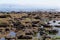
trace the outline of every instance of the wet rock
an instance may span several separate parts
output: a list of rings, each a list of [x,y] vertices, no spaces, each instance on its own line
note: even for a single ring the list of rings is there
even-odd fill
[[[47,28],[47,27],[49,28],[53,27],[47,24],[42,25]]]
[[[0,27],[7,27],[10,26],[6,23],[0,23]]]
[[[23,16],[20,18],[29,18],[27,16]]]
[[[26,35],[33,35],[33,33],[31,32],[27,33],[24,34]]]
[[[58,30],[51,30],[50,29],[49,34],[54,34],[58,33]]]
[[[5,30],[6,31],[10,31],[7,27]]]
[[[39,16],[35,16],[37,17],[33,17],[36,19],[41,19]]]
[[[55,27],[60,27],[60,25],[55,25]]]
[[[10,15],[0,15],[0,18],[4,18],[11,17]]]
[[[46,34],[45,31],[40,31],[40,35],[42,36],[42,35]]]
[[[38,27],[38,25],[34,24],[32,24],[32,27]]]
[[[40,31],[44,31],[46,29],[42,28],[40,28],[38,29],[39,33]]]
[[[33,38],[29,36],[25,36],[21,35],[17,38],[20,39],[31,39]]]
[[[32,24],[36,24],[40,22],[38,21],[32,21]]]
[[[48,40],[52,40],[51,37],[47,36],[43,39]]]

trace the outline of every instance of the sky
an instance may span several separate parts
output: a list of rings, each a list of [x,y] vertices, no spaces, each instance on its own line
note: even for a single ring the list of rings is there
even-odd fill
[[[56,8],[60,9],[60,0],[0,0],[0,5],[5,4],[13,5],[17,5],[25,7],[25,5],[27,9],[27,7],[36,8]]]

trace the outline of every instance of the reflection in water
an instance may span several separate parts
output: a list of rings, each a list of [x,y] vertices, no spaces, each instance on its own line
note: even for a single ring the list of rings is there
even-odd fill
[[[13,31],[11,31],[8,35],[8,36],[15,37],[16,35],[17,34]],[[3,36],[0,40],[6,40]]]
[[[52,28],[58,30],[58,34],[57,32],[56,36],[60,36],[60,28],[58,27],[54,27]]]
[[[48,24],[53,26],[53,30],[54,29],[58,30],[58,34],[57,32],[56,35],[50,35],[51,37],[60,36],[60,28],[58,27],[54,27],[57,26],[55,25],[60,26],[60,20],[55,20],[57,21],[53,22],[54,20],[48,22],[51,24]]]
[[[3,36],[0,40],[5,40],[5,38]]]
[[[50,24],[49,25],[55,26],[56,25],[60,26],[60,20],[56,20],[54,23],[54,20],[49,21]]]
[[[37,36],[37,38],[40,38],[40,33],[38,31]]]
[[[58,30],[58,34],[57,32],[56,35],[53,35],[49,34],[49,36],[53,38],[53,37],[58,36],[60,36],[60,28],[56,27],[53,27],[53,29]],[[36,37],[39,38],[41,37],[39,32],[38,32]]]
[[[16,35],[17,34],[13,31],[12,30],[9,34],[9,36],[15,37]]]

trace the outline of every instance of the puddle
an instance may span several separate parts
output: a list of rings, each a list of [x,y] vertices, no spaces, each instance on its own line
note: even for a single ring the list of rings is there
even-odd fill
[[[6,40],[3,36],[0,40]]]
[[[13,31],[12,30],[9,34],[9,36],[14,37],[16,36],[16,33]]]

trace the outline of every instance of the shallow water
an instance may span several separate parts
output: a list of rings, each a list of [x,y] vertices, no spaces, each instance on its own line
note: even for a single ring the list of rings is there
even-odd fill
[[[50,26],[51,24],[53,26],[53,29],[59,30],[58,31],[58,33],[54,36],[60,36],[60,28],[58,27],[54,27],[56,25],[59,25],[60,27],[60,24],[57,23],[60,23],[60,20],[56,20],[55,24],[54,22],[53,24],[53,20],[48,22],[50,22]]]
[[[13,31],[11,31],[8,35],[8,36],[15,37],[16,35],[17,34]],[[3,36],[0,40],[6,40]]]
[[[40,38],[40,33],[38,31],[37,36],[37,38]]]
[[[9,36],[15,37],[16,35],[17,34],[13,31],[12,30],[9,34]]]
[[[0,40],[6,40],[3,36]]]
[[[57,32],[56,35],[48,35],[52,37],[60,36],[60,28],[56,27],[54,27],[52,28],[58,30],[58,34]]]
[[[56,25],[60,26],[60,20],[56,20],[57,21],[53,22],[54,20],[49,21],[50,24],[48,24],[53,26]]]
[[[54,27],[52,28],[58,30],[58,34],[57,32],[56,36],[60,36],[60,28],[58,27]]]
[[[56,27],[54,27],[52,28],[58,30],[58,34],[57,32],[56,35],[53,35],[49,34],[49,36],[53,38],[54,37],[58,36],[59,38],[60,34],[60,28]],[[39,32],[38,32],[36,36],[38,38],[42,37],[41,36]]]

